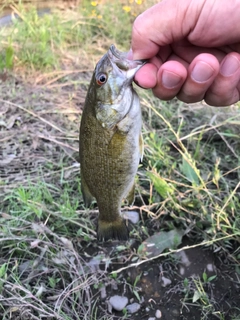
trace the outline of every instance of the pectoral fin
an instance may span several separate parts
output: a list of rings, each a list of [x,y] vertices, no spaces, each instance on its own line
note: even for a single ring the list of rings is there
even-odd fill
[[[140,162],[142,162],[144,151],[144,143],[142,135],[142,133],[140,133],[139,138],[139,149],[140,153],[139,151]]]
[[[82,173],[81,171],[81,189],[83,197],[84,203],[86,207],[89,207],[94,199],[94,198],[91,193],[89,189]]]
[[[133,181],[133,184],[131,188],[128,193],[127,197],[126,198],[128,202],[128,206],[129,204],[130,206],[134,203],[135,195],[135,184]]]

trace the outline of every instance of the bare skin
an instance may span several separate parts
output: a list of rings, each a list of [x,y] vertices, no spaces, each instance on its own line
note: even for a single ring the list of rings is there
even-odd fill
[[[132,43],[133,59],[149,59],[149,63],[142,67],[135,76],[135,82],[144,88],[152,88],[155,95],[160,99],[169,100],[176,96],[182,101],[189,103],[197,102],[204,99],[209,105],[218,106],[228,106],[240,100],[240,30],[239,26],[240,8],[240,0],[164,0],[141,14],[134,22],[132,32]]]

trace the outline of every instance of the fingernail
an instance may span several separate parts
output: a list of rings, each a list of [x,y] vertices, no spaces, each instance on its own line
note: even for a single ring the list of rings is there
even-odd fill
[[[163,86],[169,89],[171,89],[175,87],[181,83],[182,78],[176,74],[175,73],[164,70],[162,74],[162,82]]]
[[[191,76],[194,81],[199,82],[206,82],[214,73],[214,69],[208,64],[204,62],[201,61],[197,63],[196,64],[192,71]]]
[[[230,76],[236,72],[239,68],[240,67],[240,63],[238,59],[234,56],[227,56],[223,61],[223,62],[220,68],[220,73],[224,76]]]

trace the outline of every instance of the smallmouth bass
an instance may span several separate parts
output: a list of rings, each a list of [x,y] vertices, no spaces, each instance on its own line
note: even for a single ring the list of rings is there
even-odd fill
[[[112,45],[107,52],[100,60],[97,64],[90,83],[85,102],[82,115],[80,129],[80,144],[81,188],[85,205],[89,206],[95,197],[99,210],[97,234],[100,241],[111,239],[128,240],[128,230],[123,218],[121,216],[121,205],[123,199],[127,199],[129,205],[132,205],[134,201],[134,180],[138,167],[140,159],[143,154],[143,145],[141,133],[141,125],[142,125],[140,104],[138,96],[132,86],[133,77],[138,70],[144,65],[145,61],[135,61],[127,59],[127,54],[119,51]]]

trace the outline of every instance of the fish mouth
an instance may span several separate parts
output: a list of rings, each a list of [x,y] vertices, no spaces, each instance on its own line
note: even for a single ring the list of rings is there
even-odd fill
[[[116,65],[120,70],[124,71],[128,71],[129,75],[129,79],[130,77],[132,78],[135,74],[147,61],[148,60],[131,60],[127,58],[128,53],[119,51],[114,45],[111,45],[108,51],[108,56],[111,63]]]

